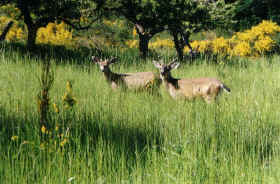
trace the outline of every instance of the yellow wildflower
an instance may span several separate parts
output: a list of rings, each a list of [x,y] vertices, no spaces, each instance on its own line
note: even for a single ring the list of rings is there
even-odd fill
[[[18,140],[18,136],[13,136],[12,135],[11,140],[14,141]]]
[[[53,103],[53,106],[56,113],[59,113],[59,109],[56,103]]]
[[[47,131],[45,126],[43,125],[41,128],[41,132],[45,134]]]
[[[62,147],[67,143],[67,139],[65,137],[64,139],[60,144],[61,148]]]
[[[62,98],[64,106],[67,108],[72,107],[77,103],[77,99],[73,96],[72,91],[72,85],[70,81],[67,81],[66,88],[66,92]]]
[[[71,92],[72,90],[72,85],[70,81],[67,81],[66,86],[66,88],[67,92]]]

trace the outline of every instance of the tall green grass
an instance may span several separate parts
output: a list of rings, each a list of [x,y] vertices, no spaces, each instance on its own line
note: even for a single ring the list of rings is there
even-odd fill
[[[89,62],[89,56],[71,58],[71,53],[63,59],[51,58],[52,68],[55,73],[55,79],[53,87],[50,92],[51,101],[49,122],[53,127],[59,126],[58,132],[53,128],[52,135],[47,135],[47,142],[41,142],[40,135],[39,116],[37,111],[36,96],[40,89],[38,78],[41,72],[41,56],[21,52],[8,46],[2,46],[0,60],[0,183],[139,183],[276,183],[279,179],[279,163],[280,114],[279,110],[280,90],[280,70],[279,56],[252,61],[246,60],[237,60],[238,64],[222,65],[212,64],[202,59],[190,65],[183,63],[179,69],[172,71],[173,76],[186,78],[206,76],[217,77],[231,88],[231,94],[222,94],[216,103],[208,104],[199,99],[192,101],[176,101],[170,98],[164,88],[160,89],[160,96],[146,93],[113,91],[109,88],[97,66]],[[120,55],[117,50],[110,53],[120,56],[120,62],[112,66],[112,70],[117,72],[156,71],[150,60],[142,64],[129,52]],[[68,79],[73,83],[73,93],[78,103],[74,105],[73,109],[64,109],[62,100]],[[60,145],[63,140],[54,135],[62,133],[67,137],[67,142],[62,146]],[[57,104],[61,112],[56,113],[53,108],[52,103]],[[19,136],[15,141],[11,140],[12,136]]]

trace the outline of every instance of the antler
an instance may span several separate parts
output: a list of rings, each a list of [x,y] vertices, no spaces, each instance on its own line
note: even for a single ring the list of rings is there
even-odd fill
[[[116,57],[112,57],[109,61],[110,64],[113,63],[117,62],[118,58]]]
[[[177,62],[177,58],[175,58],[167,65],[171,65]]]
[[[100,60],[98,57],[94,56],[92,56],[92,61],[97,62],[101,61]]]
[[[170,69],[174,69],[178,68],[179,64],[180,65],[179,61],[178,63],[176,58],[174,59],[173,59],[171,63],[168,64],[168,66]]]

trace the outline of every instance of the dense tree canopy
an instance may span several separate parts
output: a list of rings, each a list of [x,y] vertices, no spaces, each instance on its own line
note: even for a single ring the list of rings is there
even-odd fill
[[[208,11],[207,6],[199,1],[187,0],[163,0],[159,1],[153,0],[147,0],[143,1],[139,0],[116,0],[118,1],[107,0],[105,4],[104,9],[115,14],[121,15],[123,16],[135,25],[139,38],[139,45],[140,55],[145,58],[147,56],[149,40],[156,34],[166,30],[170,31],[174,39],[179,58],[182,59],[182,49],[184,44],[188,42],[189,35],[193,32],[200,30],[206,26],[209,19]],[[177,37],[181,35],[180,39]]]
[[[90,1],[65,0],[47,0],[49,1],[43,0],[5,0],[0,3],[3,5],[8,4],[12,4],[19,9],[21,14],[19,18],[22,18],[27,27],[28,31],[28,35],[27,44],[29,47],[33,47],[35,45],[36,35],[39,28],[46,26],[49,22],[62,21],[68,24],[77,29],[81,28],[80,19],[84,14],[88,16],[92,16],[93,11],[89,11],[89,9],[94,7]],[[92,12],[88,15],[87,12]]]
[[[262,20],[272,20],[275,22],[280,23],[280,1],[278,0],[265,0],[267,1],[261,0],[250,0],[244,1],[238,0],[237,3],[236,14],[235,19],[238,20],[238,27],[250,27],[250,26],[258,23]]]
[[[159,2],[159,11],[161,11],[162,18],[167,26],[168,31],[170,32],[173,37],[174,42],[177,53],[180,60],[183,58],[183,49],[186,44],[192,52],[192,49],[189,43],[189,38],[192,33],[200,31],[203,29],[207,29],[209,24],[210,19],[209,10],[204,2],[195,1],[191,0],[176,0],[169,1],[165,0]]]
[[[111,0],[107,0],[104,9],[107,12],[112,12],[117,15],[121,15],[134,24],[138,34],[139,38],[139,45],[140,55],[144,58],[147,56],[149,40],[156,34],[162,32],[164,29],[164,23],[163,19],[161,19],[157,6],[159,6],[158,2],[154,0],[148,0],[144,1],[136,0],[119,0],[115,1]]]

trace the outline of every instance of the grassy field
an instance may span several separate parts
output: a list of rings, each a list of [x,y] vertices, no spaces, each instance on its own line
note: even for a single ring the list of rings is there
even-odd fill
[[[90,55],[81,57],[68,55],[63,59],[52,59],[52,68],[55,74],[55,81],[50,93],[51,102],[50,106],[49,123],[53,128],[44,133],[45,139],[40,139],[41,128],[39,124],[39,118],[36,101],[36,97],[40,89],[38,78],[41,72],[40,64],[42,60],[39,56],[23,53],[12,47],[6,47],[2,45],[0,60],[0,183],[80,183],[94,183],[98,184],[107,183],[210,183],[278,183],[280,177],[279,173],[280,159],[279,151],[280,135],[280,113],[279,109],[280,95],[280,57],[276,56],[254,60],[239,59],[227,65],[210,64],[202,59],[198,60],[193,64],[183,64],[176,70],[172,71],[173,77],[184,77],[188,78],[206,76],[217,77],[231,88],[231,94],[223,93],[219,98],[217,103],[207,104],[201,100],[189,101],[175,101],[169,97],[164,88],[160,89],[160,95],[155,95],[144,93],[113,91],[109,88],[97,66],[89,62]],[[119,56],[120,62],[112,65],[112,70],[117,72],[156,71],[150,59],[141,65],[132,53],[128,52]],[[62,97],[66,90],[66,81],[71,81],[73,85],[72,93],[78,101],[71,110],[63,107]],[[54,102],[59,109],[59,113],[55,112]],[[119,51],[112,51],[117,56]]]

